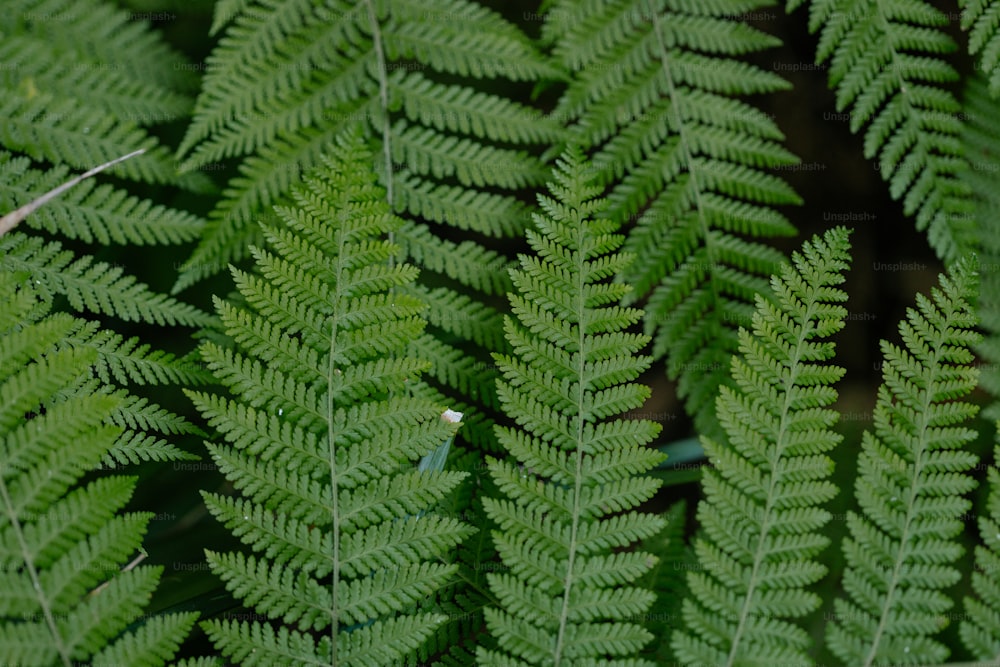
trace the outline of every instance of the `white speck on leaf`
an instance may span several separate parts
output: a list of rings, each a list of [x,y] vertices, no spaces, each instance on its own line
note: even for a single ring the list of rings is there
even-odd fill
[[[278,416],[282,416],[283,414],[283,410],[284,409],[280,408],[278,410]]]

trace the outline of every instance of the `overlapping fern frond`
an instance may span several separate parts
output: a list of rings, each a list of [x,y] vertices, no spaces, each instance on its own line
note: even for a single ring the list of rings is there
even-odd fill
[[[247,247],[261,238],[256,219],[270,214],[270,205],[283,199],[302,171],[313,167],[334,136],[360,121],[375,144],[380,180],[391,208],[409,221],[394,237],[406,256],[427,272],[427,279],[406,288],[430,305],[426,316],[436,340],[429,335],[418,341],[421,353],[448,361],[434,366],[427,378],[454,397],[475,384],[486,388],[476,404],[476,422],[462,432],[475,446],[494,447],[487,409],[496,408],[487,354],[496,348],[475,349],[501,329],[501,319],[492,308],[458,311],[457,302],[471,296],[476,302],[502,296],[510,286],[505,270],[509,262],[494,239],[519,236],[528,218],[527,208],[515,195],[525,188],[542,183],[548,170],[536,156],[561,135],[561,124],[497,92],[503,87],[557,75],[524,35],[494,12],[468,0],[443,0],[429,4],[418,0],[292,1],[254,1],[220,5],[215,28],[227,27],[211,57],[191,126],[180,150],[186,169],[237,157],[240,172],[213,213],[204,238],[184,268],[176,287],[181,289],[247,255]],[[433,283],[444,288],[432,292],[423,285]]]
[[[71,340],[80,336],[80,322],[66,314],[48,314],[49,305],[34,294],[33,283],[26,275],[0,271],[0,415],[0,586],[0,663],[21,665],[126,664],[162,665],[171,659],[198,616],[187,612],[154,617],[136,624],[159,580],[163,567],[139,565],[135,558],[152,513],[121,513],[137,485],[135,477],[101,476],[83,484],[80,479],[103,464],[123,442],[124,431],[113,424],[116,414],[128,409],[128,396],[94,381],[92,368],[100,353],[92,347],[72,345]],[[173,458],[175,453],[148,441],[146,458]]]
[[[972,504],[962,496],[976,486],[969,473],[978,457],[962,448],[976,438],[976,431],[964,425],[979,409],[964,399],[976,387],[978,371],[970,366],[973,358],[970,348],[978,342],[975,314],[970,304],[977,287],[975,263],[964,257],[933,290],[931,299],[917,294],[917,309],[909,309],[899,328],[904,348],[882,340],[883,376],[873,417],[875,426],[864,434],[855,491],[861,512],[848,512],[847,525],[851,536],[842,543],[848,567],[843,579],[848,598],[835,600],[836,615],[827,632],[827,644],[833,653],[852,666],[939,664],[948,657],[948,649],[934,637],[953,602],[944,591],[961,579],[955,562],[964,550],[957,538],[964,528],[962,517]]]
[[[975,547],[975,566],[972,576],[972,589],[976,595],[964,599],[964,613],[960,629],[963,642],[977,660],[1000,663],[1000,580],[996,573],[1000,572],[1000,470],[994,465],[988,471],[988,481],[990,488],[985,514],[978,517],[978,526],[983,544]],[[994,462],[1000,462],[1000,445],[994,448]]]
[[[44,212],[46,202],[60,208],[59,195],[107,165],[101,165],[4,215],[0,225],[0,274],[27,277],[34,294],[50,308],[56,295],[67,296],[71,307],[134,320],[192,324],[209,322],[208,318],[196,309],[166,296],[153,293],[148,288],[104,263],[93,263],[88,256],[72,262],[73,253],[61,250],[60,244],[9,231],[17,223],[32,225],[39,205]],[[132,395],[124,388],[130,385],[202,384],[211,376],[187,358],[179,359],[171,354],[151,349],[134,337],[127,339],[109,330],[102,330],[96,321],[73,320],[73,324],[60,344],[77,349],[87,349],[94,353],[94,375],[85,390],[100,393],[114,393],[122,401],[109,418],[110,422],[125,429],[103,462],[109,465],[143,461],[193,458],[152,433],[178,434],[199,432],[190,423],[143,398]]]
[[[205,190],[212,184],[202,173],[179,177],[172,156],[146,128],[185,117],[194,104],[189,94],[197,81],[182,59],[143,21],[131,21],[129,13],[104,0],[11,0],[0,16],[0,149],[0,204],[7,211],[31,202],[66,179],[68,167],[90,169],[145,147],[145,153],[111,167],[108,172],[125,179]],[[0,240],[5,270],[30,272],[44,298],[63,294],[74,309],[136,321],[203,326],[211,321],[205,314],[173,298],[154,293],[118,267],[66,250],[62,244],[17,230]],[[178,244],[196,239],[204,224],[197,216],[138,199],[120,188],[90,180],[80,184],[21,224],[62,237],[100,244]],[[43,172],[31,168],[26,157],[55,166]]]
[[[850,109],[850,128],[853,133],[865,128],[864,157],[876,160],[875,166],[889,185],[892,199],[902,199],[904,214],[915,216],[917,230],[927,231],[931,245],[942,259],[951,263],[975,247],[969,190],[959,175],[968,167],[960,146],[962,127],[961,106],[945,85],[957,80],[959,74],[942,57],[957,47],[943,28],[949,23],[944,13],[922,0],[813,0],[810,4],[810,30],[820,32],[816,63],[829,62],[829,84],[836,89],[836,104],[839,111]],[[803,0],[792,0],[790,7],[802,4]]]
[[[643,475],[663,458],[655,449],[646,447],[661,427],[650,420],[623,420],[619,415],[640,406],[649,394],[648,388],[633,382],[651,361],[638,353],[649,338],[623,331],[641,319],[641,310],[617,306],[629,287],[608,281],[628,263],[628,256],[617,252],[625,239],[615,231],[619,225],[600,217],[605,202],[580,149],[571,149],[558,161],[550,196],[538,196],[543,213],[534,215],[537,228],[526,233],[535,254],[520,257],[521,269],[511,272],[516,291],[509,295],[514,316],[505,318],[505,331],[514,353],[494,356],[502,374],[497,393],[516,427],[497,427],[498,438],[514,460],[490,460],[491,475],[501,495],[483,500],[487,514],[500,528],[492,534],[504,568],[487,576],[498,605],[486,611],[486,621],[498,647],[481,647],[477,654],[479,664],[577,665],[612,659],[613,664],[646,664],[633,659],[653,636],[636,621],[653,602],[654,594],[634,584],[656,561],[647,553],[620,550],[657,533],[664,526],[662,518],[634,511],[654,494],[661,482]]]
[[[800,201],[785,181],[767,170],[794,165],[798,160],[779,143],[784,137],[772,119],[739,97],[788,88],[780,76],[739,60],[740,56],[778,45],[779,41],[740,21],[738,16],[771,3],[734,1],[695,3],[667,0],[597,2],[566,0],[551,5],[544,34],[556,58],[572,77],[556,113],[568,119],[602,175],[601,184],[610,187],[608,217],[623,225],[635,224],[625,248],[637,258],[621,277],[636,287],[632,300],[650,296],[645,311],[646,333],[654,336],[654,356],[666,355],[668,376],[674,379],[699,432],[714,436],[722,435],[713,413],[718,387],[728,381],[728,361],[737,348],[736,330],[752,313],[754,294],[767,290],[767,279],[784,257],[761,239],[794,234],[795,229],[775,207]]]
[[[830,541],[819,532],[831,517],[822,505],[836,495],[837,487],[830,479],[834,465],[828,454],[842,438],[833,430],[838,414],[829,408],[838,396],[832,385],[841,378],[845,370],[831,363],[835,348],[829,338],[844,326],[846,293],[839,288],[850,261],[848,234],[844,228],[836,228],[808,242],[772,280],[773,300],[758,295],[751,331],[741,328],[739,354],[731,363],[735,388],[721,387],[716,412],[728,436],[725,441],[702,440],[711,465],[702,476],[705,499],[699,504],[697,517],[705,532],[694,545],[701,568],[688,574],[689,597],[683,603],[685,630],[674,633],[672,644],[679,659],[690,663],[720,665],[807,664],[810,637],[794,620],[819,608],[820,598],[806,589],[827,572],[817,557]]]
[[[439,610],[421,608],[421,602],[449,584],[458,566],[447,563],[447,553],[474,530],[458,519],[429,512],[466,474],[454,472],[423,473],[415,462],[453,435],[454,425],[442,419],[442,407],[408,391],[428,363],[402,355],[424,327],[423,304],[400,289],[417,276],[414,266],[391,261],[399,249],[385,239],[402,222],[392,214],[371,169],[372,155],[356,131],[336,145],[337,153],[294,194],[296,206],[276,209],[285,225],[265,227],[268,248],[253,248],[258,272],[232,271],[245,306],[218,301],[218,311],[235,348],[206,343],[201,352],[218,378],[236,395],[235,399],[204,393],[189,394],[203,415],[227,442],[206,445],[219,467],[241,494],[235,498],[205,493],[208,509],[256,553],[207,553],[208,562],[236,597],[267,619],[244,622],[222,618],[204,623],[209,636],[226,656],[245,665],[302,664],[368,665],[404,663],[448,617]]]

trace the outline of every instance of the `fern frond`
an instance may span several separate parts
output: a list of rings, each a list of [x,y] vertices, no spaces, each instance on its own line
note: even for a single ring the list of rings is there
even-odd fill
[[[81,311],[114,316],[126,321],[141,321],[192,326],[208,326],[214,320],[199,309],[168,296],[154,292],[131,276],[124,275],[123,268],[96,261],[90,256],[74,257],[73,251],[65,250],[59,241],[46,242],[41,238],[31,237],[15,231],[0,238],[0,258],[3,270],[9,272],[22,272],[30,274],[43,299],[50,300],[56,294],[65,296],[72,308]]]
[[[982,544],[975,547],[975,568],[972,574],[972,589],[976,595],[964,599],[964,613],[960,629],[963,642],[977,660],[996,662],[1000,660],[1000,581],[996,575],[1000,568],[1000,472],[994,465],[988,472],[989,495],[984,515],[979,516],[978,523]],[[994,449],[994,461],[1000,461],[1000,445]]]
[[[849,512],[847,522],[850,535],[843,544],[847,565],[843,583],[849,598],[836,600],[836,613],[827,633],[827,643],[832,652],[847,663],[865,665],[941,663],[946,659],[949,650],[933,636],[941,629],[942,616],[953,604],[943,590],[958,582],[960,574],[953,564],[964,550],[957,538],[963,529],[962,516],[972,504],[961,496],[976,486],[969,473],[978,456],[962,449],[976,437],[976,431],[963,425],[977,413],[978,407],[963,400],[976,386],[978,372],[970,366],[973,358],[970,348],[978,342],[975,313],[969,303],[976,293],[975,264],[966,257],[932,290],[932,299],[917,294],[917,309],[909,309],[899,328],[905,349],[883,340],[883,380],[874,412],[874,431],[865,431],[855,490],[861,513]]]
[[[787,664],[806,664],[809,636],[794,620],[818,608],[820,599],[804,589],[822,578],[827,568],[816,559],[830,541],[818,531],[831,519],[822,505],[836,495],[837,488],[830,479],[834,464],[827,454],[842,438],[833,431],[838,414],[829,408],[838,396],[832,385],[841,378],[845,370],[830,363],[835,347],[828,339],[844,326],[846,293],[840,288],[850,261],[847,229],[836,228],[808,242],[772,280],[773,300],[758,295],[751,331],[740,328],[740,353],[730,365],[735,387],[721,387],[716,412],[728,436],[725,441],[701,440],[712,467],[703,470],[704,499],[698,506],[698,519],[705,532],[694,545],[700,568],[687,574],[690,596],[683,603],[684,630],[674,632],[672,645],[681,661],[726,665],[754,665],[770,659]]]
[[[280,176],[280,171],[309,169],[334,135],[360,120],[383,142],[388,155],[401,165],[382,163],[385,178],[393,180],[399,165],[408,171],[407,182],[429,199],[422,208],[452,208],[441,179],[454,172],[484,186],[517,187],[527,181],[536,185],[544,175],[540,165],[526,154],[501,150],[498,143],[537,144],[554,139],[560,129],[531,109],[465,85],[447,85],[434,80],[436,73],[502,74],[508,78],[554,74],[523,36],[493,13],[465,0],[437,3],[431,10],[424,4],[395,0],[381,3],[340,2],[321,9],[306,2],[252,3],[236,16],[213,55],[190,131],[181,147],[186,169],[227,157],[251,155],[210,225],[208,236],[190,262],[191,273],[177,284],[185,286],[246,253],[236,242],[251,225],[252,216],[284,196],[295,180]],[[509,196],[478,199],[499,212],[516,204]],[[391,194],[393,186],[385,179],[395,211],[403,210]],[[507,54],[500,65],[493,47]],[[267,159],[263,164],[252,157],[256,154]]]
[[[219,310],[235,349],[204,343],[203,358],[238,400],[190,392],[194,404],[227,442],[206,444],[220,468],[243,496],[241,500],[205,493],[208,509],[258,555],[206,553],[211,567],[236,597],[271,620],[246,623],[207,621],[204,628],[224,655],[243,664],[307,663],[342,664],[402,664],[448,617],[418,604],[453,580],[457,566],[437,561],[474,531],[461,521],[429,511],[457,486],[465,474],[417,471],[415,462],[449,438],[455,427],[441,419],[442,408],[407,389],[428,365],[402,356],[409,342],[423,330],[420,301],[403,293],[417,273],[413,267],[390,261],[399,250],[383,238],[400,226],[375,181],[371,156],[358,131],[342,139],[335,155],[294,194],[297,206],[278,208],[284,227],[264,227],[269,249],[253,249],[258,271],[253,275],[233,270],[246,305],[238,307],[219,302]]]
[[[651,556],[635,553],[636,566],[626,570],[613,564],[612,550],[653,535],[663,527],[662,519],[633,511],[654,494],[660,482],[640,475],[656,465],[662,456],[645,446],[659,430],[657,424],[647,421],[631,422],[637,433],[625,443],[601,441],[624,422],[613,417],[641,405],[650,391],[633,382],[651,361],[637,353],[649,339],[622,331],[641,319],[641,311],[615,306],[629,287],[608,282],[630,259],[617,251],[624,240],[612,222],[598,217],[605,203],[579,148],[568,150],[558,162],[549,196],[538,195],[543,214],[533,216],[538,230],[526,232],[535,256],[521,256],[521,269],[511,273],[517,291],[509,295],[515,317],[505,317],[505,330],[514,354],[494,356],[503,377],[498,382],[498,393],[504,408],[519,427],[497,427],[497,436],[519,465],[491,460],[491,474],[499,495],[482,499],[487,515],[501,528],[493,536],[507,572],[486,575],[498,603],[485,611],[487,626],[499,645],[496,650],[481,648],[476,655],[481,664],[576,664],[597,659],[634,657],[652,637],[641,625],[625,620],[643,614],[655,596],[633,584],[656,560]]]
[[[864,137],[864,157],[877,160],[876,167],[887,182],[893,199],[902,200],[904,214],[915,217],[917,230],[926,231],[931,245],[942,259],[950,263],[974,248],[969,191],[959,176],[968,166],[959,146],[962,126],[959,103],[943,85],[958,79],[958,73],[941,57],[955,49],[955,44],[943,28],[949,22],[946,16],[923,0],[814,0],[810,6],[810,30],[820,33],[816,62],[830,62],[829,84],[836,89],[837,110],[850,109],[852,133],[867,127]]]
[[[39,209],[23,222],[26,226],[66,237],[105,246],[111,243],[141,245],[185,243],[197,239],[205,222],[190,213],[157,205],[128,195],[107,185],[97,185],[93,180],[85,180]],[[29,160],[0,150],[0,178],[4,184],[0,196],[0,210],[13,210],[37,198],[68,180],[68,171],[63,167],[55,167],[43,173],[29,168]]]
[[[610,187],[608,217],[622,225],[633,225],[625,249],[637,257],[620,279],[635,286],[630,302],[648,297],[644,330],[654,338],[654,356],[666,356],[668,377],[678,381],[678,391],[701,434],[723,436],[713,413],[718,386],[729,382],[728,363],[738,345],[736,329],[752,312],[754,295],[767,290],[767,279],[784,257],[761,240],[795,233],[794,227],[775,207],[800,201],[789,185],[765,170],[793,165],[798,160],[780,145],[783,135],[771,118],[736,97],[788,88],[785,80],[737,58],[777,45],[777,40],[741,22],[738,15],[767,3],[741,1],[704,3],[658,0],[646,3],[618,2],[602,3],[567,0],[553,4],[542,34],[572,79],[555,112],[566,118],[592,156],[602,184]]]
[[[424,270],[420,283],[439,287],[443,282],[453,294],[429,304],[430,334],[446,340],[452,352],[482,358],[505,347],[493,326],[497,314],[465,320],[462,331],[437,328],[452,315],[443,307],[463,294],[485,303],[509,290],[508,259],[501,244],[484,245],[483,237],[519,239],[528,217],[519,193],[543,182],[548,170],[537,155],[563,135],[561,124],[499,92],[502,83],[560,76],[525,36],[495,12],[469,0],[441,0],[430,5],[412,0],[360,0],[329,2],[322,6],[308,0],[277,3],[259,1],[226,5],[234,14],[212,55],[192,123],[179,152],[186,170],[222,159],[239,158],[239,172],[211,217],[198,247],[183,268],[176,291],[247,257],[247,248],[262,242],[256,220],[285,199],[302,172],[318,166],[319,156],[341,132],[360,123],[376,149],[379,178],[393,212],[409,218],[394,235],[404,258]],[[492,394],[494,372],[475,373],[453,366],[429,374],[426,381],[454,401],[462,401],[461,387],[480,382]],[[484,430],[469,422],[464,430],[479,442],[494,438],[488,420]],[[502,347],[481,349],[477,340],[500,340]],[[475,406],[478,413],[490,415],[489,402]]]
[[[79,325],[66,314],[46,315],[47,305],[35,295],[31,282],[9,272],[0,272],[0,297],[6,305],[0,333],[0,457],[4,462],[0,483],[0,661],[9,664],[65,664],[118,659],[159,666],[171,659],[198,616],[190,613],[153,617],[131,632],[127,627],[141,614],[163,568],[126,564],[139,547],[151,514],[120,513],[135,488],[136,478],[113,476],[80,482],[114,447],[121,431],[109,423],[123,395],[107,391],[84,393],[76,389],[90,380],[96,350],[60,345]]]

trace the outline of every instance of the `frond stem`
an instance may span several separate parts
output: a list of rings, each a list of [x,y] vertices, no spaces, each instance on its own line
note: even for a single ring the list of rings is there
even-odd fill
[[[585,327],[586,289],[583,249],[585,245],[585,236],[584,221],[579,219],[577,231],[577,246],[574,253],[578,262],[576,269],[577,288],[577,362],[575,370],[577,380],[575,476],[570,538],[558,632],[554,656],[554,667],[559,667],[564,647],[566,629],[568,622],[570,597],[574,580],[574,570],[581,511],[580,503],[582,492],[584,410],[586,390],[586,334]]]
[[[334,379],[340,372],[335,366],[336,343],[339,326],[339,314],[338,299],[334,299],[334,311],[331,316],[330,346],[328,356],[327,377],[326,415],[328,442],[328,461],[331,486],[331,526],[333,547],[331,581],[330,585],[331,595],[331,665],[338,665],[339,606],[338,597],[341,564],[340,559],[339,490],[335,443],[336,437],[334,426],[335,413],[334,396]],[[344,248],[346,235],[342,229],[337,232],[336,288],[338,291],[343,284],[342,280]]]
[[[687,167],[693,193],[693,202],[697,213],[704,245],[706,250],[708,271],[713,273],[718,265],[717,254],[709,227],[702,198],[702,189],[699,184],[699,169],[695,163],[691,140],[682,115],[679,109],[681,105],[679,99],[670,69],[670,57],[662,33],[659,12],[650,11],[658,48],[660,52],[660,60],[670,99],[670,107],[668,112],[675,127],[679,139],[678,148],[683,157],[683,162]],[[716,279],[709,279],[708,288],[712,296],[712,303],[717,303],[721,300]]]

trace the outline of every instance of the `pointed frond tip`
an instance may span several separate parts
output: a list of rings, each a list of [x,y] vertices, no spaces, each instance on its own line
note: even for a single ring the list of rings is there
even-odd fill
[[[624,240],[613,221],[600,217],[605,209],[596,173],[579,148],[571,147],[557,160],[548,194],[538,195],[541,210],[527,236],[534,253],[520,256],[520,268],[510,271],[516,289],[509,296],[514,316],[505,317],[505,330],[513,353],[493,355],[502,376],[497,382],[502,407],[518,426],[496,427],[497,437],[513,461],[487,460],[499,494],[482,501],[488,517],[500,527],[492,535],[507,572],[486,575],[497,603],[486,611],[486,625],[502,650],[479,647],[478,664],[567,665],[614,658],[639,666],[638,652],[653,637],[638,621],[656,596],[636,583],[657,561],[652,555],[639,552],[623,571],[612,554],[656,533],[664,526],[662,518],[635,511],[655,494],[660,481],[644,475],[664,458],[648,445],[661,427],[647,420],[626,421],[621,415],[642,405],[649,394],[649,388],[633,383],[651,360],[638,354],[649,338],[624,332],[641,318],[641,311],[618,305],[628,287],[610,280],[629,260],[618,251]]]
[[[720,387],[716,411],[727,436],[723,440],[701,439],[710,464],[702,473],[703,498],[696,513],[705,533],[694,543],[701,567],[688,573],[687,585],[692,594],[683,602],[684,628],[673,632],[672,649],[682,662],[732,666],[777,660],[786,664],[808,664],[809,635],[793,620],[815,610],[821,601],[807,589],[827,572],[819,556],[829,541],[820,531],[831,517],[823,505],[838,493],[831,479],[834,464],[828,454],[842,438],[833,430],[838,414],[830,408],[838,395],[832,385],[842,377],[845,369],[833,364],[834,344],[828,339],[844,326],[846,293],[839,287],[850,264],[848,231],[840,226],[806,242],[771,280],[772,297],[758,296],[751,329],[740,328],[738,354],[731,360],[732,387]],[[766,614],[770,631],[760,626],[760,617]]]
[[[899,327],[902,346],[883,340],[883,382],[879,389],[872,428],[864,433],[855,492],[861,512],[848,512],[849,535],[842,544],[847,566],[843,582],[848,596],[835,600],[835,615],[827,633],[827,645],[843,662],[863,665],[944,662],[950,651],[937,637],[942,617],[954,604],[944,592],[962,577],[955,563],[964,550],[959,538],[964,529],[963,516],[972,505],[964,496],[977,485],[969,474],[979,458],[966,448],[978,435],[969,423],[979,409],[967,399],[979,380],[971,349],[979,340],[974,302],[978,284],[975,257],[965,257],[940,279],[940,286],[932,289],[930,298],[918,294],[916,308],[910,308]]]
[[[422,303],[404,291],[417,274],[414,267],[396,260],[398,248],[387,239],[402,224],[389,207],[372,171],[373,157],[359,130],[343,135],[292,195],[292,204],[275,209],[283,225],[264,225],[264,243],[254,251],[256,273],[233,272],[245,301],[239,305],[216,301],[233,349],[205,343],[202,354],[235,400],[192,391],[188,394],[221,438],[206,447],[242,497],[236,500],[206,492],[207,507],[255,553],[207,553],[211,568],[242,603],[274,621],[204,624],[209,636],[226,657],[238,661],[252,651],[266,660],[345,664],[402,664],[414,656],[449,616],[442,613],[458,566],[451,563],[453,550],[475,529],[438,511],[466,474],[444,471],[449,448],[463,415],[426,397],[418,376],[427,363],[407,357],[408,347],[423,331]]]

